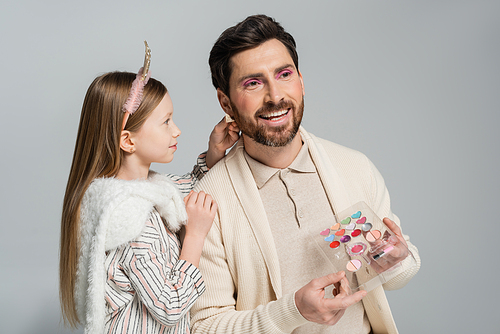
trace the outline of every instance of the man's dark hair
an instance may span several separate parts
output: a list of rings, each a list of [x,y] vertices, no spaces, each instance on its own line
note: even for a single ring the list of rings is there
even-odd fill
[[[276,39],[284,44],[288,51],[293,61],[296,68],[298,69],[298,57],[295,40],[281,25],[272,18],[265,15],[254,15],[248,17],[243,21],[225,30],[219,37],[215,43],[210,53],[209,62],[212,78],[212,82],[215,88],[219,88],[229,97],[229,81],[232,71],[231,57],[240,52],[257,47],[267,41],[272,39]]]

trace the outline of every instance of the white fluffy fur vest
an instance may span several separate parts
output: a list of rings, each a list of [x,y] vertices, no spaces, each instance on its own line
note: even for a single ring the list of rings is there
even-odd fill
[[[105,314],[105,252],[127,243],[140,235],[154,206],[167,223],[167,227],[174,232],[178,231],[187,219],[184,203],[178,190],[171,180],[164,176],[151,171],[147,180],[124,181],[113,178],[100,178],[93,181],[84,196],[81,208],[80,225],[80,239],[81,247],[78,265],[75,295],[78,315],[85,327],[85,333],[91,334],[102,333],[104,328]]]

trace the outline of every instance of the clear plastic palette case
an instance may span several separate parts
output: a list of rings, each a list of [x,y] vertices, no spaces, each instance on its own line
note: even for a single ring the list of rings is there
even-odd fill
[[[393,278],[403,271],[401,263],[405,259],[405,268],[417,265],[414,257],[410,250],[390,231],[382,221],[368,206],[365,202],[360,202],[335,216],[338,221],[320,231],[311,231],[310,236],[314,239],[314,243],[319,250],[319,254],[325,258],[326,264],[331,266],[332,272],[345,271],[353,293],[360,290],[370,291]]]

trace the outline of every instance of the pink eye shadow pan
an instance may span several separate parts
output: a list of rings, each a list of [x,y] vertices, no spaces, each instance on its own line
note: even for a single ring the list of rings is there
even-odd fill
[[[378,230],[372,230],[368,232],[366,236],[366,240],[369,242],[374,242],[381,237],[381,232]]]
[[[346,269],[351,272],[355,272],[359,270],[360,269],[362,265],[360,260],[354,259],[348,262],[346,266]]]

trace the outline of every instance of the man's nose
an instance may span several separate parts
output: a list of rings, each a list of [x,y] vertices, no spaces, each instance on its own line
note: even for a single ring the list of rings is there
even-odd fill
[[[278,82],[271,80],[267,85],[267,90],[265,98],[265,102],[268,103],[272,103],[276,104],[280,102],[280,101],[284,99],[284,93]]]

